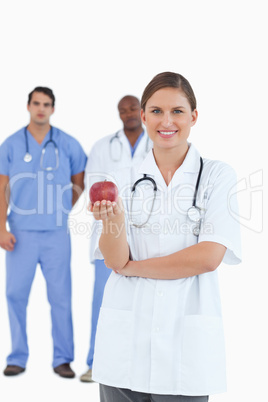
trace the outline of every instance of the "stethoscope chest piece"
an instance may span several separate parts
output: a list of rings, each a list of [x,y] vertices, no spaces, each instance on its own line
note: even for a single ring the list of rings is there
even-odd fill
[[[195,206],[193,206],[189,208],[187,213],[190,220],[197,223],[200,221],[201,217],[201,213],[199,208]]]
[[[27,151],[24,157],[24,161],[27,162],[27,163],[32,161],[32,155],[29,153]]]
[[[200,232],[200,226],[199,225],[195,227],[192,229],[192,231],[195,236],[199,236]]]
[[[200,208],[196,207],[197,206],[193,206],[188,209],[187,213],[189,220],[195,224],[196,225],[192,228],[192,232],[195,236],[199,236],[200,232],[201,216],[201,212]]]

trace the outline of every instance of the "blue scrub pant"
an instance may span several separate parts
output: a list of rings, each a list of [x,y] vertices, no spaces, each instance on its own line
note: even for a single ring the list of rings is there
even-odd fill
[[[102,302],[103,294],[105,285],[112,271],[112,270],[107,268],[103,260],[95,260],[94,265],[95,263],[95,276],[93,296],[92,306],[91,325],[90,349],[88,354],[87,361],[89,368],[92,368],[93,363],[93,359],[95,344],[95,340],[97,325],[100,309]]]
[[[73,335],[72,317],[71,310],[71,279],[70,260],[71,254],[70,237],[66,230],[54,230],[52,231],[12,231],[16,238],[16,242],[14,250],[6,253],[6,292],[10,325],[12,345],[12,351],[7,358],[7,365],[17,365],[22,367],[26,367],[29,353],[28,348],[26,328],[26,312],[29,296],[37,265],[39,263],[47,285],[47,295],[51,308],[53,347],[53,367],[73,361],[74,354]]]

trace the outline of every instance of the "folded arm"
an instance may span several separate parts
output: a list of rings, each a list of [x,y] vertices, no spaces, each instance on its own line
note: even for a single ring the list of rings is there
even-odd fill
[[[127,241],[124,212],[121,200],[117,203],[112,203],[108,201],[96,202],[92,208],[95,219],[102,220],[103,224],[101,238],[100,236],[99,246],[105,260],[106,266],[110,268],[124,276],[132,276],[156,279],[161,279],[168,280],[185,278],[213,271],[220,265],[224,256],[226,249],[224,245],[214,242],[205,241],[176,252],[166,256],[137,261],[133,261],[129,260],[129,247]]]
[[[226,247],[218,243],[210,242],[202,242],[195,245],[191,246],[167,256],[154,258],[138,261],[130,261],[122,268],[117,268],[116,271],[122,275],[127,276],[133,276],[156,279],[178,279],[185,278],[213,271],[218,267],[222,260],[226,251]]]

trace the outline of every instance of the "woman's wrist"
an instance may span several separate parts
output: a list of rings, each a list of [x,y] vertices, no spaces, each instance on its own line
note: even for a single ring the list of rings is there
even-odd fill
[[[102,233],[105,234],[119,236],[125,228],[125,220],[123,212],[122,214],[114,216],[115,217],[108,218],[102,221]]]

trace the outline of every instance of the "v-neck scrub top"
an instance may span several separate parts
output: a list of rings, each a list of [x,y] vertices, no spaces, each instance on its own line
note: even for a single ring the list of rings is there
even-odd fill
[[[84,171],[87,158],[80,144],[76,139],[53,126],[53,138],[59,150],[59,166],[57,170],[47,171],[40,168],[41,153],[45,143],[50,139],[50,130],[40,145],[27,130],[27,134],[29,145],[29,151],[32,156],[32,161],[28,162],[23,161],[26,151],[26,145],[24,132],[24,128],[7,138],[0,147],[0,174],[9,176],[9,182],[11,191],[10,200],[10,211],[8,217],[8,222],[11,230],[48,230],[65,229],[67,225],[68,214],[72,207],[72,189],[71,176]],[[56,166],[55,149],[53,145],[49,144],[46,149],[44,160],[44,166]]]
[[[225,392],[226,386],[224,338],[217,270],[211,272],[187,278],[172,280],[160,280],[135,277],[126,277],[112,272],[106,285],[97,331],[93,369],[93,380],[106,385],[148,393],[199,396]],[[199,188],[196,205],[202,209],[202,223],[199,238],[193,235],[191,229],[192,224],[187,215],[188,208],[192,206],[193,196],[200,165],[200,154],[190,143],[189,150],[183,163],[167,186],[155,162],[152,150],[140,166],[138,173],[139,179],[145,173],[156,181],[158,189],[153,212],[146,227],[139,228],[129,225],[129,213],[130,201],[126,200],[125,204],[127,227],[127,236],[132,260],[138,261],[171,254],[202,241],[218,242],[227,248],[223,261],[227,264],[237,264],[241,261],[239,224],[236,220],[238,213],[235,191],[236,176],[232,168],[223,162],[204,159],[204,166]],[[152,190],[145,185],[138,191],[138,198],[133,203],[133,218],[142,223],[147,215],[140,211],[146,209],[146,204],[140,205],[152,196]],[[96,257],[101,255],[100,250],[96,249]]]

